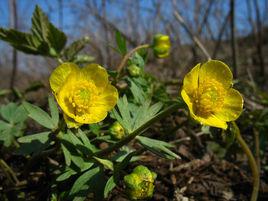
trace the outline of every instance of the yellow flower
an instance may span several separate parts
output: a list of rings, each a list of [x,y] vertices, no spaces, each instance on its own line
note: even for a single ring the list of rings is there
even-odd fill
[[[190,111],[190,115],[196,120],[205,125],[227,129],[227,122],[236,120],[240,115],[242,111],[243,105],[243,99],[240,93],[236,90],[232,88],[232,81],[233,77],[232,73],[229,68],[226,64],[220,61],[215,60],[211,60],[203,64],[197,64],[185,77],[183,81],[183,87],[181,93],[183,99],[186,103]]]
[[[72,63],[63,63],[54,70],[51,75],[49,79],[51,88],[54,94],[59,105],[62,109],[64,113],[64,118],[69,128],[74,127],[78,127],[83,124],[87,124],[96,123],[101,121],[107,116],[107,112],[115,106],[118,99],[118,93],[116,88],[109,83],[107,71],[102,67],[97,64],[92,64],[88,65],[83,68],[80,68],[76,65]]]

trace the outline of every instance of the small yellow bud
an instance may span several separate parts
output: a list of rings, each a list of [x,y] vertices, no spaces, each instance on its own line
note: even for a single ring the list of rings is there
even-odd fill
[[[140,75],[141,75],[142,69],[136,65],[134,64],[131,65],[127,68],[128,72],[132,77],[136,77]]]
[[[124,129],[119,122],[117,122],[117,121],[113,123],[109,129],[110,133],[112,137],[119,140],[123,138],[125,134]]]
[[[168,56],[170,51],[171,44],[170,41],[169,36],[161,34],[158,34],[154,36],[153,47],[154,53],[157,58],[163,58]]]
[[[142,200],[147,199],[152,197],[154,189],[154,182],[157,176],[155,172],[150,171],[147,167],[140,165],[135,168],[131,174],[125,176],[124,179],[127,189],[127,193],[130,199],[133,200]]]

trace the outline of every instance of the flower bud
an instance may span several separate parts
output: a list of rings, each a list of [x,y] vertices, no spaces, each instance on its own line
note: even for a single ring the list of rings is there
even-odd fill
[[[134,64],[131,65],[127,68],[128,72],[132,77],[136,77],[140,75],[141,75],[142,69],[136,65]]]
[[[163,58],[168,56],[170,51],[171,43],[170,45],[170,40],[168,35],[158,34],[154,36],[153,46],[154,54],[157,58]]]
[[[125,176],[124,179],[127,189],[127,193],[130,199],[133,200],[142,200],[147,199],[152,197],[154,189],[154,182],[157,176],[155,172],[150,171],[147,167],[140,165],[135,168],[131,174]]]
[[[123,138],[125,134],[124,129],[118,121],[117,121],[113,123],[109,129],[110,133],[112,137],[119,140]]]

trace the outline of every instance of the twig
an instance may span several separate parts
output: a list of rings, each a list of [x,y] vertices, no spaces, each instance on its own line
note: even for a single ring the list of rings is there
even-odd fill
[[[231,48],[232,52],[233,68],[234,78],[237,78],[237,53],[236,55],[237,51],[236,43],[235,26],[235,0],[230,0],[230,21],[231,37]]]
[[[216,44],[214,48],[213,55],[212,53],[212,58],[216,58],[220,47],[222,41],[222,37],[224,33],[225,29],[226,30],[225,28],[227,25],[230,14],[229,12],[224,19],[223,25],[221,27],[218,35]]]
[[[255,9],[256,16],[256,20],[257,26],[256,25],[257,30],[256,37],[256,43],[258,56],[259,60],[260,68],[260,72],[259,72],[261,77],[264,78],[265,74],[265,68],[263,55],[262,40],[262,26],[259,8],[258,2],[259,1],[255,0],[253,2]],[[262,79],[263,83],[265,83],[265,79]]]
[[[234,122],[232,122],[232,124],[237,132],[236,133],[236,138],[242,149],[246,155],[248,159],[249,164],[252,172],[253,182],[253,189],[251,197],[251,201],[257,201],[259,189],[260,181],[260,177],[257,164],[251,151],[246,143],[242,137],[240,133],[240,131],[236,123]]]
[[[210,54],[208,52],[204,46],[200,41],[191,31],[188,27],[183,18],[178,12],[179,11],[174,11],[173,13],[175,17],[180,23],[184,28],[188,34],[196,44],[201,50],[204,54],[209,61],[211,58]]]

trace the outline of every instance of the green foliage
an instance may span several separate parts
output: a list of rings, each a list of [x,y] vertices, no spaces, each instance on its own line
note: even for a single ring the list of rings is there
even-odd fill
[[[79,177],[78,178],[73,185],[71,189],[69,194],[72,196],[77,194],[82,191],[85,190],[89,191],[90,190],[89,187],[93,185],[93,179],[100,170],[100,168],[98,167],[94,167],[96,168],[90,169],[86,171]]]
[[[180,158],[179,156],[170,150],[170,148],[174,148],[172,147],[174,146],[169,143],[162,141],[148,138],[148,137],[141,136],[137,136],[136,138],[140,144],[146,148],[150,151],[161,157],[168,159],[176,159]]]
[[[29,103],[25,101],[24,103],[23,101],[23,105],[27,112],[28,112],[28,116],[34,120],[41,125],[49,129],[55,130],[58,127],[57,122],[58,124],[58,119],[56,116],[52,117],[47,113],[39,107]],[[53,107],[55,108],[50,108],[53,115],[58,115],[58,113],[54,110],[57,110],[57,107]],[[51,104],[50,105],[51,107]]]
[[[51,132],[49,131],[45,131],[47,132],[43,132],[35,134],[25,136],[18,138],[18,142],[22,144],[21,145],[17,152],[20,154],[26,155],[34,153],[34,155],[35,155],[46,149],[51,143],[50,136]]]
[[[106,183],[104,190],[104,198],[107,198],[110,191],[111,192],[116,186],[116,182],[115,184],[114,176],[111,176]]]
[[[85,134],[80,130],[78,134],[77,135],[73,134],[69,129],[66,133],[60,133],[59,136],[61,143],[61,145],[65,159],[66,165],[70,166],[72,161],[74,165],[75,165],[81,170],[85,168],[86,167],[91,166],[92,162],[89,160],[87,156],[91,155],[98,150],[89,140]]]
[[[12,29],[6,29],[0,28],[0,39],[5,41],[15,48],[25,53],[39,55],[54,57],[58,57],[60,53],[63,49],[66,43],[67,39],[65,34],[54,26],[48,19],[48,18],[40,8],[36,6],[32,19],[31,33],[26,33],[22,32]]]
[[[18,105],[15,103],[8,103],[10,104],[0,106],[0,115],[1,119],[0,120],[0,141],[5,147],[9,147],[13,142],[16,137],[18,137],[22,136],[24,128],[25,128],[25,121],[27,118],[27,113],[22,105]]]
[[[139,106],[129,103],[126,96],[123,96],[123,97],[119,99],[117,105],[118,111],[115,109],[112,110],[112,114],[117,120],[125,129],[127,133],[131,133],[132,132],[146,122],[155,117],[162,107],[162,103],[156,103],[152,105],[151,105],[149,100],[145,101],[143,105]]]
[[[126,40],[119,31],[116,31],[116,40],[118,52],[123,55],[125,55],[127,52]]]

